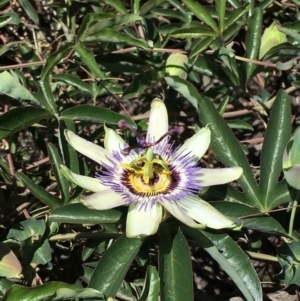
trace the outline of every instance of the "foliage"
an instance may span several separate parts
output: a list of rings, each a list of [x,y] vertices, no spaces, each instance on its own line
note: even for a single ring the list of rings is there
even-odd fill
[[[278,284],[299,284],[299,223],[296,218],[299,193],[285,181],[282,171],[282,158],[287,145],[300,119],[295,115],[293,103],[299,83],[298,75],[300,51],[298,1],[291,1],[286,5],[273,0],[257,1],[226,0],[206,1],[183,0],[113,1],[47,1],[43,4],[26,0],[12,2],[1,0],[0,88],[1,100],[0,133],[2,144],[0,171],[1,240],[0,245],[0,295],[5,300],[106,300],[110,297],[120,300],[154,300],[171,301],[194,300],[193,269],[201,271],[200,263],[191,261],[191,253],[200,251],[205,261],[202,265],[210,266],[209,254],[217,264],[214,269],[222,268],[226,274],[221,273],[221,281],[234,283],[234,294],[242,294],[245,300],[263,300],[264,281],[273,281],[275,290]],[[150,101],[156,97],[163,98],[169,111],[171,127],[182,126],[183,132],[175,138],[182,143],[197,127],[207,126],[212,134],[211,146],[215,159],[209,153],[200,164],[218,167],[243,167],[243,175],[233,186],[229,184],[203,189],[199,195],[240,226],[238,231],[188,228],[170,217],[161,225],[157,235],[141,238],[127,238],[124,234],[127,207],[101,211],[91,210],[80,204],[80,197],[89,193],[71,182],[59,171],[62,163],[73,172],[82,175],[96,175],[99,167],[80,156],[67,142],[63,132],[68,129],[93,142],[103,145],[104,125],[117,129],[120,119],[143,132],[146,128]],[[250,258],[264,264],[265,272],[261,273],[252,264]],[[135,139],[131,131],[123,131],[124,140]],[[211,279],[202,271],[209,285],[220,280]]]

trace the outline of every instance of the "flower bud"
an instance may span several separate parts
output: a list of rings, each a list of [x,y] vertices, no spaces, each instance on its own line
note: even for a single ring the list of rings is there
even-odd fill
[[[187,56],[181,53],[172,53],[168,58],[166,62],[166,70],[165,68],[166,74],[167,74],[171,76],[177,76],[183,79],[185,79],[187,78],[187,74],[186,70],[188,62],[188,60]]]
[[[277,29],[281,26],[275,21],[267,28],[266,28],[261,38],[261,42],[259,54],[259,59],[263,58],[266,53],[272,48],[280,44],[287,42],[286,34],[282,33]]]

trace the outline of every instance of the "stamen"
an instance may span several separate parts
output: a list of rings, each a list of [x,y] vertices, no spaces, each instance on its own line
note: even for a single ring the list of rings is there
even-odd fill
[[[120,120],[118,123],[119,127],[122,128],[126,128],[130,130],[136,134],[137,140],[139,144],[139,141],[144,141],[144,139],[141,135],[137,130],[137,129],[132,126],[124,120]]]
[[[178,133],[180,132],[180,128],[178,127],[174,128],[167,132],[156,141],[152,143],[150,142],[146,142],[145,140],[139,132],[134,127],[129,124],[124,120],[120,120],[118,123],[119,127],[122,128],[127,128],[134,132],[136,134],[137,140],[137,144],[135,145],[130,146],[120,151],[124,155],[129,155],[130,151],[136,148],[145,149],[158,144],[159,143],[166,137],[172,133],[176,132]]]

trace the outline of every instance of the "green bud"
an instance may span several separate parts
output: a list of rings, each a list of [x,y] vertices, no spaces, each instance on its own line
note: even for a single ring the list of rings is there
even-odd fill
[[[292,136],[285,149],[283,157],[283,170],[285,177],[285,178],[289,185],[298,190],[300,190],[300,128],[297,128],[293,136]]]
[[[266,53],[272,48],[280,44],[287,42],[286,34],[282,33],[278,29],[280,26],[278,22],[274,21],[269,27],[265,29],[264,33],[261,38],[261,42],[259,54],[259,59],[263,58]]]
[[[177,76],[183,79],[185,79],[187,78],[187,74],[186,70],[188,62],[188,60],[187,56],[181,53],[172,53],[168,58],[166,62],[166,68],[165,70],[167,75],[173,76]]]

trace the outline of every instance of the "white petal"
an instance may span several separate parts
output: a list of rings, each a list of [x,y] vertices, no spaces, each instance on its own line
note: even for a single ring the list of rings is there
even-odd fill
[[[193,228],[202,228],[206,226],[204,225],[202,225],[195,222],[190,218],[182,208],[178,206],[177,202],[175,202],[164,200],[166,201],[161,202],[161,203],[168,212],[172,214],[175,218],[179,220],[183,223]]]
[[[104,163],[108,165],[111,165],[111,163],[108,159],[108,158],[118,164],[118,162],[108,151],[101,147],[80,137],[71,131],[67,130],[65,130],[65,135],[67,140],[72,147],[76,150],[82,154],[99,163],[100,164]]]
[[[186,198],[178,202],[178,205],[194,220],[200,223],[205,224],[210,228],[217,229],[228,228],[232,228],[236,226],[236,224],[216,209],[211,205],[203,200],[199,198]]]
[[[66,177],[69,181],[74,183],[79,186],[85,189],[93,192],[97,192],[108,188],[102,184],[101,183],[98,179],[80,175],[74,173],[64,165],[60,165],[60,170],[64,177]]]
[[[211,138],[211,133],[209,129],[207,128],[202,128],[196,133],[180,147],[177,151],[177,153],[181,153],[186,154],[190,153],[193,156],[198,160],[204,155],[208,148],[210,144]]]
[[[141,207],[135,204],[131,203],[129,207],[126,224],[126,236],[130,238],[146,236],[155,234],[157,231],[160,223],[162,219],[162,207],[159,203],[155,203],[152,207],[150,204],[146,207]]]
[[[239,167],[235,167],[231,168],[227,168],[211,169],[207,169],[203,168],[200,170],[201,174],[198,178],[199,181],[201,181],[201,186],[206,187],[206,186],[219,185],[233,181],[237,179],[242,175],[243,171],[243,169]]]
[[[120,135],[117,134],[114,130],[110,129],[105,126],[105,136],[104,143],[105,149],[109,151],[112,155],[113,151],[118,151],[121,149],[125,148],[127,145]]]
[[[84,205],[91,209],[104,210],[109,209],[127,204],[121,195],[109,188],[105,189],[107,190],[100,191],[90,195],[82,197],[81,200]]]
[[[166,107],[163,101],[157,98],[156,98],[152,101],[151,106],[150,115],[149,120],[148,129],[146,138],[147,142],[153,142],[157,141],[160,137],[167,133],[168,129],[168,115]]]

